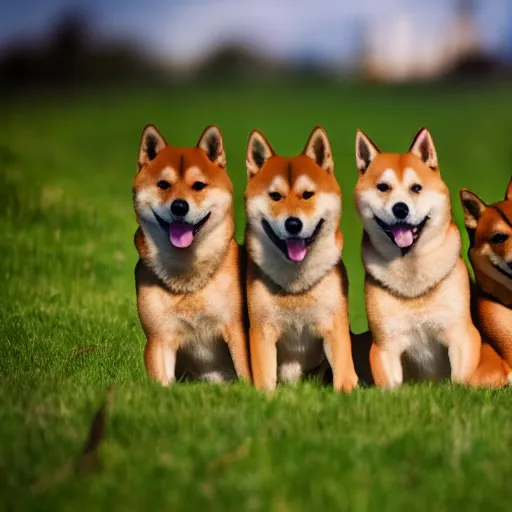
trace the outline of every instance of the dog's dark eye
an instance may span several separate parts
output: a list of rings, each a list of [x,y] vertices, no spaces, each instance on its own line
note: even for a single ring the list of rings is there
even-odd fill
[[[310,191],[306,191],[302,194],[302,198],[304,199],[308,199],[311,198],[314,194],[314,192]]]
[[[200,191],[204,189],[204,188],[208,185],[204,183],[199,181],[195,181],[192,187],[195,191]]]
[[[500,244],[505,242],[509,237],[507,234],[503,233],[495,233],[491,238],[491,243],[496,244]]]
[[[422,190],[422,186],[419,184],[413,184],[410,188],[411,191],[415,193],[418,193]]]
[[[386,192],[386,191],[390,190],[390,186],[388,184],[384,183],[381,183],[377,184],[377,189],[382,192]]]
[[[160,189],[165,190],[169,188],[171,186],[170,183],[164,180],[160,180],[157,184],[157,185]]]
[[[278,192],[270,192],[269,195],[273,201],[279,201],[282,197],[282,195]]]

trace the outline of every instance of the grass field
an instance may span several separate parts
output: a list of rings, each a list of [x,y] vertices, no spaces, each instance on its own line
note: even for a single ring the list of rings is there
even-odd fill
[[[281,85],[276,86],[91,93],[72,96],[24,97],[0,101],[0,382],[0,506],[5,509],[56,509],[269,510],[488,510],[509,510],[512,497],[512,391],[476,391],[446,384],[406,386],[390,393],[365,388],[343,397],[312,382],[280,388],[272,398],[243,385],[182,384],[166,390],[146,380],[142,356],[144,339],[136,314],[133,269],[137,257],[132,239],[135,227],[130,196],[140,132],[145,123],[154,122],[173,145],[194,145],[204,125],[216,122],[224,132],[229,173],[235,184],[239,239],[243,231],[242,193],[245,185],[245,146],[250,128],[262,129],[279,153],[299,153],[313,125],[324,124],[333,146],[337,174],[344,193],[345,258],[350,278],[351,320],[355,332],[366,328],[359,249],[361,229],[353,208],[352,192],[357,178],[353,153],[354,130],[362,127],[382,149],[405,150],[416,130],[424,124],[431,129],[438,149],[442,173],[451,189],[455,218],[462,221],[457,189],[467,185],[489,201],[501,199],[512,170],[512,91],[505,85],[404,88],[351,88],[334,85]],[[95,427],[96,441],[87,455],[81,455],[93,417],[105,400],[104,428]]]

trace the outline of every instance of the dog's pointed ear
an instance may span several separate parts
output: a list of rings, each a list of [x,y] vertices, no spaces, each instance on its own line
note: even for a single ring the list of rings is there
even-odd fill
[[[478,221],[488,206],[475,194],[467,189],[463,188],[460,192],[460,197],[463,208],[464,209],[465,225],[468,230],[475,230],[477,225]]]
[[[268,159],[275,154],[273,148],[262,133],[257,130],[252,130],[249,136],[246,158],[246,162],[248,177],[250,179],[257,174],[257,173],[263,166]]]
[[[222,168],[226,168],[226,158],[222,135],[218,127],[214,125],[210,125],[205,128],[200,137],[196,146],[204,151],[211,162],[216,164]]]
[[[508,184],[505,196],[505,200],[512,200],[512,175],[511,177]]]
[[[317,126],[312,131],[309,137],[302,154],[307,156],[312,159],[315,163],[328,172],[333,172],[334,168],[334,164],[330,145],[328,137],[323,127]]]
[[[356,160],[356,164],[361,174],[365,173],[373,159],[380,153],[380,151],[376,144],[362,131],[358,129],[356,132],[355,148]]]
[[[409,152],[421,159],[427,166],[434,170],[438,169],[438,161],[437,154],[431,134],[427,128],[423,127],[416,134],[409,148]]]
[[[138,156],[138,166],[139,170],[147,163],[155,158],[159,152],[167,146],[166,141],[154,125],[150,124],[143,129]]]

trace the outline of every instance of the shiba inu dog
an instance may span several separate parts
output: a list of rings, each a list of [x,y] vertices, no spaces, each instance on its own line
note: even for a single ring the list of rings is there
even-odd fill
[[[332,368],[334,389],[349,392],[358,384],[352,361],[347,308],[347,279],[341,256],[343,237],[339,230],[341,211],[341,192],[333,172],[333,159],[327,135],[320,126],[312,131],[302,154],[290,158],[277,155],[261,132],[254,131],[250,134],[247,152],[248,185],[245,194],[247,220],[245,240],[248,253],[247,295],[250,325],[250,348],[254,385],[259,388],[274,390],[278,381],[295,382],[305,373],[313,372],[324,364],[327,359]]]
[[[154,126],[148,125],[143,132],[138,158],[138,172],[133,183],[133,201],[139,227],[135,236],[135,243],[140,257],[135,270],[138,310],[141,323],[146,335],[145,362],[148,374],[165,386],[184,377],[216,382],[239,377],[250,379],[247,340],[244,324],[245,302],[241,272],[241,252],[234,239],[234,222],[232,208],[232,184],[225,170],[226,162],[222,137],[218,127],[212,126],[206,127],[195,148],[170,147]]]
[[[476,281],[476,289],[474,304],[474,313],[477,325],[484,339],[493,346],[505,361],[494,358],[493,371],[498,374],[507,373],[510,382],[512,359],[512,178],[509,182],[504,200],[488,205],[470,190],[462,189],[460,195],[465,215],[465,223],[470,242],[469,258],[473,268]]]
[[[440,175],[436,150],[431,135],[424,127],[418,132],[406,154],[381,153],[377,146],[360,130],[356,136],[356,160],[359,176],[355,191],[356,206],[364,227],[362,255],[366,272],[365,291],[368,320],[373,342],[370,352],[370,364],[375,383],[382,387],[397,387],[405,380],[418,380],[449,377],[456,382],[469,383],[479,362],[481,343],[480,336],[471,319],[469,274],[461,256],[461,236],[452,218],[448,189]]]

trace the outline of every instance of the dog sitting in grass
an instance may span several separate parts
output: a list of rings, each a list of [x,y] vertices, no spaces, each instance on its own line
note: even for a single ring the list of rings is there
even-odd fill
[[[459,231],[453,220],[448,189],[440,174],[436,149],[429,131],[423,127],[416,135],[406,153],[383,153],[363,132],[358,131],[356,137],[356,161],[359,172],[355,193],[356,206],[364,228],[362,255],[366,273],[365,284],[366,307],[372,339],[370,362],[373,378],[377,386],[391,388],[401,385],[404,380],[424,380],[451,377],[453,382],[470,383],[480,359],[481,338],[472,321],[470,309],[470,288],[468,271],[461,257],[461,239]]]
[[[147,340],[144,357],[148,374],[164,386],[186,377],[213,382],[220,382],[238,377],[250,380],[250,373],[244,317],[245,308],[241,272],[242,259],[240,249],[234,240],[234,229],[232,184],[226,172],[226,161],[222,137],[218,127],[207,126],[195,147],[170,147],[154,126],[149,125],[143,130],[138,159],[138,172],[133,183],[133,202],[139,227],[135,236],[135,243],[140,257],[135,270],[138,312]]]
[[[286,158],[276,154],[263,134],[254,130],[249,138],[246,160],[248,177],[245,199],[247,218],[245,241],[248,253],[248,272],[247,289],[250,324],[250,342],[252,369],[255,386],[269,391],[274,390],[278,381],[295,382],[306,373],[313,373],[324,365],[327,359],[333,371],[333,386],[336,391],[350,392],[358,383],[352,360],[348,321],[347,296],[347,277],[341,258],[343,239],[339,226],[341,211],[341,192],[335,177],[331,149],[326,133],[320,126],[312,132],[301,155]]]

